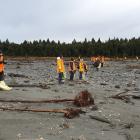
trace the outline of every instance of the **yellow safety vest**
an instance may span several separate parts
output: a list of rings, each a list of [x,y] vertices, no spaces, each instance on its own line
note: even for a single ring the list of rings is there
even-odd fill
[[[84,63],[83,62],[79,62],[79,70],[80,72],[84,72]]]
[[[57,71],[58,73],[63,72],[65,72],[64,61],[62,59],[58,59],[57,62]]]

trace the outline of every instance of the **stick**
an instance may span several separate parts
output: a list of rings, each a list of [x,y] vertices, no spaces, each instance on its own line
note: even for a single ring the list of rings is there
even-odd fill
[[[71,119],[77,116],[79,116],[79,113],[83,113],[84,112],[80,109],[71,109],[73,108],[67,109],[24,109],[14,108],[0,107],[1,110],[6,111],[4,110],[13,111],[18,111],[33,112],[47,112],[60,113],[64,113],[64,117]]]
[[[103,118],[96,116],[89,115],[90,118],[93,119],[97,120],[98,121],[110,124],[112,124],[111,121],[107,120],[109,119]]]
[[[123,92],[122,92],[115,95],[110,96],[109,98],[122,97],[120,95],[128,92],[128,90]]]
[[[24,103],[52,103],[65,102],[71,102],[72,101],[73,103],[74,99],[58,99],[54,100],[56,99],[52,100],[10,100],[0,99],[0,102],[10,102],[15,103],[19,102]]]
[[[36,87],[46,89],[51,88],[49,87],[48,86],[48,85],[41,84],[43,85],[39,84],[41,85],[33,84],[32,85],[26,84],[28,85],[24,84],[11,85],[13,84],[7,86],[14,87],[31,87],[29,88]]]

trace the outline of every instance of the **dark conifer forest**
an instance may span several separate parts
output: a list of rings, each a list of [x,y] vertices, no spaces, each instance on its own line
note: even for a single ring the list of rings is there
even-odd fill
[[[63,55],[65,57],[69,57],[73,56],[78,57],[76,56],[89,57],[94,56],[101,55],[109,57],[122,57],[126,56],[127,57],[131,57],[140,56],[140,38],[122,39],[115,38],[113,39],[109,39],[106,41],[101,41],[99,37],[98,41],[93,38],[91,40],[87,40],[85,37],[85,40],[80,42],[75,39],[70,43],[61,42],[59,41],[55,42],[54,40],[50,41],[49,39],[44,40],[32,41],[25,41],[19,44],[14,43],[9,41],[8,39],[5,41],[0,41],[0,48],[6,56],[29,56],[48,57],[55,57],[59,55]]]

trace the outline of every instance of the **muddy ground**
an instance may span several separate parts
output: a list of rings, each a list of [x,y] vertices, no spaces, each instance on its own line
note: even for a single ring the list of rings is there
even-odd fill
[[[93,67],[89,61],[89,70],[86,79],[87,82],[79,81],[78,78],[78,73],[76,73],[75,80],[73,83],[68,80],[69,76],[67,72],[67,78],[64,84],[58,85],[55,61],[51,60],[40,60],[30,61],[7,60],[6,69],[6,75],[5,80],[7,84],[15,86],[11,91],[0,91],[0,99],[13,99],[32,100],[53,99],[74,98],[79,92],[86,89],[91,93],[95,100],[95,103],[99,109],[95,110],[92,106],[80,108],[87,113],[82,114],[78,117],[72,119],[68,119],[63,116],[63,113],[42,113],[26,112],[6,111],[0,110],[0,140],[69,140],[140,140],[140,99],[133,99],[130,97],[129,103],[123,100],[108,98],[109,96],[124,92],[127,94],[140,95],[140,61],[133,60],[117,61],[110,61],[105,63],[104,67],[97,72]],[[61,103],[53,104],[39,103],[6,103],[0,102],[0,106],[3,107],[41,109],[47,109],[45,108],[54,109],[59,109],[75,107],[72,103]],[[111,124],[106,123],[89,118],[90,115],[105,118],[112,122]],[[26,87],[16,87],[16,85],[21,85],[21,84],[26,86]],[[40,87],[35,85],[44,85]],[[33,85],[33,87],[27,87]]]

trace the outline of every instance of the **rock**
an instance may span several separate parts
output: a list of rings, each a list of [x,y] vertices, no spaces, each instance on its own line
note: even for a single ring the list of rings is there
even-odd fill
[[[120,85],[115,85],[115,88],[120,88]]]
[[[98,106],[96,105],[94,105],[89,108],[93,111],[94,111],[98,110]]]
[[[102,86],[109,85],[106,83],[100,83],[100,85],[104,85]]]

